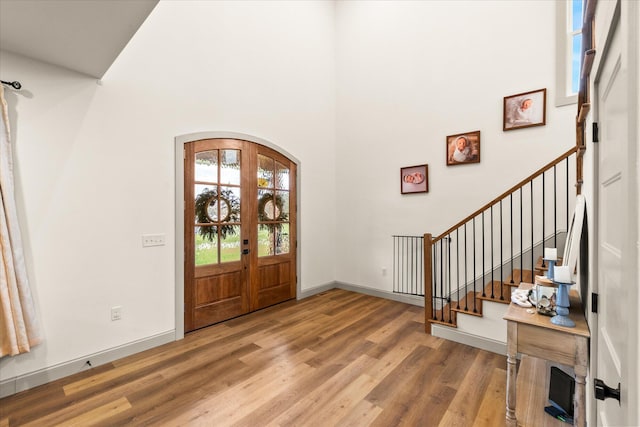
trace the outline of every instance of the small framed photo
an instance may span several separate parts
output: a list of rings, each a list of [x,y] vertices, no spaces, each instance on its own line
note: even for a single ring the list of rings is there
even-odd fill
[[[446,155],[447,166],[481,162],[480,161],[480,131],[473,131],[460,134],[452,135],[446,137]]]
[[[401,185],[401,194],[416,193],[421,193],[428,192],[428,165],[425,164],[416,166],[404,167],[400,169]]]
[[[546,88],[504,97],[503,108],[503,131],[518,129],[536,126],[542,126],[546,124]]]

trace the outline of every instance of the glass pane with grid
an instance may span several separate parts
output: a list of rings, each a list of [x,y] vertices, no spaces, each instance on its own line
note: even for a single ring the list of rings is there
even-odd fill
[[[195,157],[194,178],[195,182],[201,182],[216,183],[218,179],[218,150],[212,150],[210,151],[197,152]]]
[[[240,185],[240,172],[241,168],[240,155],[240,150],[234,149],[226,149],[224,150],[220,150],[220,181],[222,184],[235,185]]]
[[[196,226],[194,235],[195,239],[194,243],[195,247],[194,256],[195,254],[195,265],[198,266],[213,264],[218,264],[218,241],[217,226]]]
[[[195,153],[194,176],[196,182],[194,186],[195,206],[195,262],[196,266],[236,261],[240,259],[240,172],[240,150],[212,150]],[[222,181],[231,185],[225,187],[216,183]]]

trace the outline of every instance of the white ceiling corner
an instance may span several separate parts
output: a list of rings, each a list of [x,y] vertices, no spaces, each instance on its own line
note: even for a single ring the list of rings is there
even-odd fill
[[[0,0],[0,49],[59,66],[97,78],[102,77],[160,0]]]

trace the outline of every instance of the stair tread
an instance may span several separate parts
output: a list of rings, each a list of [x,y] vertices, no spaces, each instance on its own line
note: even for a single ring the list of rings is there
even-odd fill
[[[480,292],[469,291],[466,295],[466,301],[464,296],[459,300],[457,306],[451,309],[457,312],[475,316],[482,317],[482,300],[478,298],[483,294]],[[475,300],[475,306],[474,303],[474,298]]]
[[[429,323],[434,324],[438,324],[443,325],[448,327],[457,328],[457,323],[450,323],[445,321],[445,322],[438,320],[431,319],[430,318]]]
[[[485,285],[484,294],[479,294],[478,299],[508,304],[510,301],[512,286],[501,282],[497,280],[492,281],[494,282],[490,282]],[[501,290],[501,285],[502,287],[502,293]]]
[[[456,313],[452,308],[450,311],[449,304],[447,304],[441,309],[435,311],[435,319],[429,319],[429,323],[434,323],[441,324],[452,327],[457,327]]]

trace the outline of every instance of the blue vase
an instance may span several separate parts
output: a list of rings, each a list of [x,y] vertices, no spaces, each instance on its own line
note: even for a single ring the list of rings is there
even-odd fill
[[[547,273],[547,278],[552,281],[553,281],[554,277],[554,271],[556,260],[549,259],[545,259],[548,263],[549,265]]]
[[[555,282],[558,286],[558,291],[556,297],[556,311],[557,315],[551,318],[551,323],[559,326],[570,327],[575,327],[575,322],[568,317],[569,313],[570,302],[569,297],[569,289],[572,283],[565,283]]]

